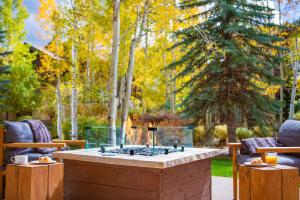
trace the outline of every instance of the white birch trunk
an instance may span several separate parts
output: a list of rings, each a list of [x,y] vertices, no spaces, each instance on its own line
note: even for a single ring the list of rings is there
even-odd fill
[[[125,95],[125,88],[126,80],[126,76],[124,75],[121,79],[120,83],[119,98],[119,103],[118,101],[120,109],[121,110],[123,110],[123,106]]]
[[[90,90],[91,82],[91,55],[93,52],[92,44],[93,42],[93,31],[94,33],[93,29],[94,31],[92,24],[91,27],[89,29],[87,41],[88,45],[87,43],[87,49],[88,53],[86,63],[86,85],[88,90]]]
[[[86,62],[86,85],[89,90],[90,88],[91,79],[90,70],[91,72],[90,67],[91,60],[90,57],[90,48],[88,44],[88,54]]]
[[[299,64],[298,62],[295,62],[294,67],[294,73],[293,78],[294,78],[293,82],[293,86],[292,90],[291,99],[290,106],[289,119],[293,119],[294,117],[294,104],[296,95],[297,83],[298,78]]]
[[[296,61],[292,64],[294,65],[293,67],[294,71],[293,78],[293,85],[291,97],[290,108],[289,115],[289,119],[293,119],[294,117],[294,104],[296,96],[297,85],[299,69],[299,63],[300,62]],[[295,40],[296,46],[296,54],[298,51],[298,40],[297,36]]]
[[[175,75],[175,69],[170,72],[171,74],[171,80],[169,81],[171,81],[170,85],[171,83],[171,88],[170,103],[171,113],[173,114],[175,113],[176,105],[176,92],[175,94],[176,88],[176,80],[174,79]],[[175,56],[174,49],[172,49],[172,57],[174,63],[176,59]]]
[[[71,131],[72,139],[75,140],[78,138],[77,118],[77,86],[76,82],[77,78],[77,50],[75,46],[75,44],[73,44],[72,47],[72,70],[71,68],[72,76],[72,82],[71,101]]]
[[[283,122],[283,108],[281,104],[280,108],[279,121],[279,125],[280,127]],[[283,86],[281,83],[280,88],[280,103],[283,103],[284,102],[283,95]],[[282,81],[284,77],[283,76],[283,67],[281,63],[279,67],[280,71],[280,78]]]
[[[60,82],[61,82],[60,79],[60,74],[57,79],[56,89],[57,105],[57,131],[58,137],[61,141],[63,139],[62,130],[62,102],[61,97]]]
[[[140,26],[138,31],[138,26],[139,16],[137,16],[137,22],[135,30],[134,37],[131,42],[130,51],[129,61],[127,71],[126,79],[127,83],[126,85],[125,96],[123,105],[122,116],[121,121],[122,119],[121,130],[121,143],[125,144],[125,140],[126,122],[128,117],[129,105],[132,87],[132,81],[134,69],[135,57],[135,50],[137,45],[141,38],[144,31],[144,29],[147,17],[149,4],[149,1],[147,0],[145,3],[144,11]],[[140,31],[139,32],[139,33],[136,32]]]
[[[117,85],[118,63],[119,46],[120,38],[120,21],[119,17],[120,5],[120,0],[114,0],[113,22],[113,31],[112,52],[112,58],[110,70],[110,103],[108,119],[109,121],[109,144],[116,146],[116,126],[117,104]]]

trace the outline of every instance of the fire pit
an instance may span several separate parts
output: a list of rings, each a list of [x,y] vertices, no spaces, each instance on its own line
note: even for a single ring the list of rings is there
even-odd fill
[[[198,148],[185,148],[181,152],[181,148],[169,147],[154,147],[156,148],[141,146],[126,146],[122,148],[117,148],[105,147],[105,153],[99,152],[99,148],[54,152],[53,157],[64,159],[64,174],[65,200],[82,199],[86,199],[95,200],[99,199],[112,200],[122,199],[131,200],[166,200],[170,199],[201,200],[211,200],[211,158],[220,154],[220,150],[216,149]],[[134,152],[133,156],[130,152]]]
[[[167,200],[171,199],[190,200],[211,200],[211,158],[220,154],[220,150],[216,149],[200,148],[192,148],[192,130],[186,127],[182,128],[178,127],[159,128],[153,127],[132,127],[132,130],[123,141],[117,140],[118,147],[113,147],[105,140],[100,142],[95,140],[95,148],[58,152],[53,152],[53,157],[60,158],[64,160],[64,174],[65,200],[83,199],[96,200],[100,199],[111,200]]]
[[[174,147],[175,148],[171,148],[165,147],[167,148],[161,147],[157,147],[153,148],[147,147],[128,147],[126,148],[119,148],[107,151],[109,153],[123,154],[136,155],[150,156],[161,155],[165,154],[166,155],[170,153],[180,152],[184,152],[184,147],[181,147],[180,150]],[[104,147],[101,147],[100,152],[104,153],[106,152]]]

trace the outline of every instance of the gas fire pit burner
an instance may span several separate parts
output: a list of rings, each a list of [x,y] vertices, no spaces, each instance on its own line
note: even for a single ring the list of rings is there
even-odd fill
[[[175,148],[169,148],[157,147],[153,148],[147,147],[128,147],[126,148],[120,148],[112,150],[109,150],[106,152],[111,153],[123,154],[138,155],[149,156],[160,155],[177,152],[183,152],[184,150],[184,148],[183,147],[179,149]]]

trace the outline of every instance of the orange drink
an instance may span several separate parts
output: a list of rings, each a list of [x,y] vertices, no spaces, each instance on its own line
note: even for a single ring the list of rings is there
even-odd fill
[[[276,165],[278,160],[277,157],[277,153],[267,153],[266,158],[266,163],[268,164],[272,164]]]

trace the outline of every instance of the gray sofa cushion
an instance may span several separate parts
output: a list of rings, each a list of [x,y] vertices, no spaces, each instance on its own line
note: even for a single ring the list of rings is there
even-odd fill
[[[292,147],[300,146],[300,121],[294,120],[286,120],[281,126],[279,130],[278,140],[283,146],[287,146]]]
[[[17,142],[26,143],[30,143],[34,142],[33,135],[30,128],[28,124],[24,122],[11,122],[5,121],[4,124],[6,130],[5,137],[5,143],[13,143]],[[32,148],[6,148],[5,151],[5,160],[6,162],[16,155],[22,155],[30,153],[34,153]]]
[[[279,154],[278,157],[278,164],[292,166],[292,167],[296,167],[300,169],[300,158],[296,156],[292,155],[284,154]],[[240,154],[238,157],[238,163],[241,164],[245,162],[250,162],[254,157],[258,157],[256,156],[252,156],[248,154]]]
[[[23,143],[30,143],[34,142],[34,140],[32,132],[29,125],[27,123],[23,122],[11,122],[5,121],[4,124],[6,130],[5,137],[5,143],[14,143],[18,142]],[[21,155],[27,153],[33,152],[33,149],[29,148],[18,148],[16,149],[9,149],[16,152],[16,155]]]
[[[300,121],[296,120],[286,120],[281,126],[279,130],[278,140],[280,144],[281,144],[286,147],[300,147]],[[296,154],[292,154],[300,157],[300,153]]]

